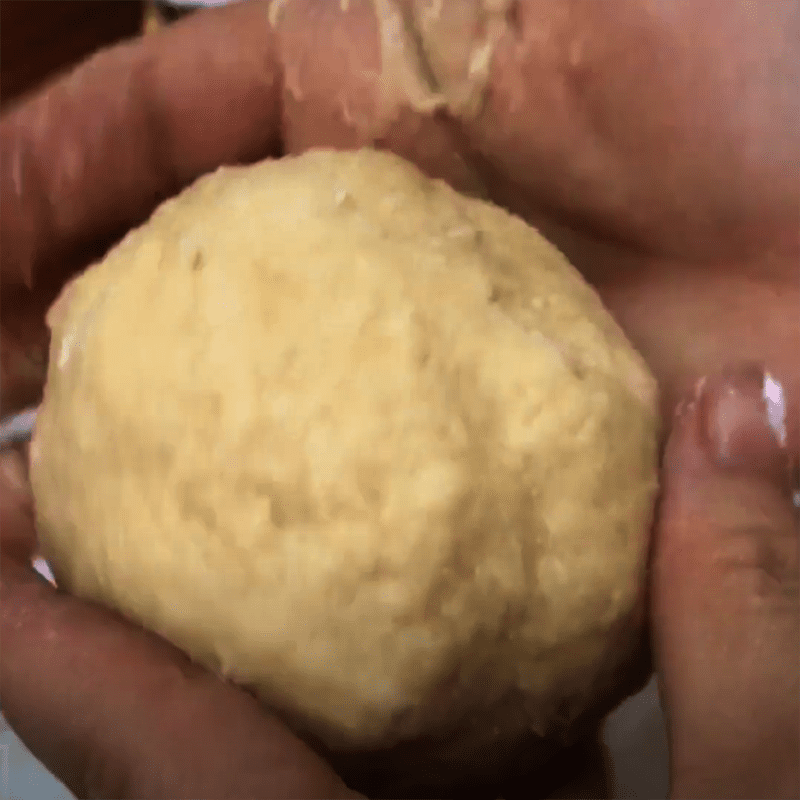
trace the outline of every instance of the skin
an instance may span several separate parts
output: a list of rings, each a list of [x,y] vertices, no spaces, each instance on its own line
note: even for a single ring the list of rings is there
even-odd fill
[[[41,390],[45,310],[66,279],[165,198],[219,164],[247,162],[317,146],[390,148],[462,190],[480,183],[490,198],[523,216],[557,244],[595,287],[659,379],[667,428],[660,520],[655,532],[651,615],[654,653],[670,724],[674,796],[796,796],[798,737],[798,534],[790,493],[800,449],[800,284],[798,280],[800,13],[794,2],[525,0],[513,4],[512,23],[495,51],[485,107],[475,119],[416,112],[399,101],[386,108],[375,78],[380,69],[375,17],[368,3],[352,0],[346,14],[334,3],[292,0],[274,31],[261,2],[201,13],[162,34],[107,50],[4,114],[0,122],[3,414],[35,398]],[[175,649],[104,611],[50,590],[25,565],[34,541],[29,495],[4,473],[2,488],[2,677],[4,714],[28,744],[80,797],[353,796],[328,768],[246,695],[193,667]],[[762,367],[781,380],[787,400],[785,447],[766,434],[758,393]],[[693,394],[698,378],[743,361],[762,366],[712,378]]]

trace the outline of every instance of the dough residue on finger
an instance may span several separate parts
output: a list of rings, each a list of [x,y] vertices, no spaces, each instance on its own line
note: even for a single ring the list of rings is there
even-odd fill
[[[456,117],[474,117],[481,111],[490,76],[491,61],[496,46],[508,26],[508,10],[515,0],[374,0],[380,40],[382,69],[379,82],[385,103],[390,109],[399,103],[408,104],[417,111],[430,112],[443,107]]]

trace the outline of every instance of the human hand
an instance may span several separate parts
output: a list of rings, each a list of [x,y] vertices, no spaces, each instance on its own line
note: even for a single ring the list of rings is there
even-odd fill
[[[3,117],[1,136],[4,401],[17,405],[36,396],[42,381],[43,312],[67,275],[148,214],[159,201],[221,163],[253,160],[318,146],[352,147],[369,144],[390,148],[462,189],[481,192],[541,227],[594,285],[660,379],[665,416],[698,376],[737,359],[764,362],[791,388],[800,386],[800,367],[791,354],[800,333],[797,218],[800,214],[797,82],[800,78],[797,4],[790,2],[749,3],[724,0],[658,3],[626,0],[611,5],[583,0],[529,0],[512,4],[511,27],[497,45],[484,110],[474,118],[416,112],[380,86],[380,47],[371,2],[352,0],[345,14],[337,3],[291,0],[271,29],[267,4],[256,2],[200,13],[167,31],[99,54],[69,76]],[[790,412],[790,442],[797,442],[799,414]]]
[[[73,793],[82,798],[321,798],[352,798],[361,796],[348,790],[329,768],[251,696],[196,666],[165,641],[130,624],[106,610],[58,591],[35,573],[30,564],[36,542],[30,493],[23,460],[17,452],[4,452],[0,464],[0,528],[2,551],[0,566],[0,601],[2,605],[2,658],[0,662],[3,714],[31,750]]]
[[[798,595],[798,519],[791,501],[790,460],[766,425],[761,372],[750,369],[705,381],[702,393],[688,396],[666,448],[660,520],[654,540],[651,612],[655,657],[670,730],[672,797],[797,797],[800,711],[800,599]],[[0,531],[2,535],[2,681],[5,709],[28,745],[79,797],[352,797],[331,772],[248,696],[193,666],[175,649],[102,609],[59,593],[36,578],[29,565],[36,538],[22,462],[4,457],[0,474]],[[583,776],[555,796],[599,797],[594,775]],[[514,781],[502,796],[543,797],[540,774],[535,785]]]
[[[783,434],[777,386],[768,387],[772,402],[770,427],[763,397],[764,376],[760,369],[748,367],[702,382],[681,407],[666,449],[662,474],[662,498],[652,557],[651,622],[654,656],[669,732],[672,797],[703,798],[798,797],[800,792],[800,534],[797,502],[791,495],[798,490],[797,459],[779,444]]]
[[[788,388],[788,452],[797,453],[798,366],[790,356],[800,320],[796,267],[797,180],[785,166],[798,157],[791,87],[799,65],[789,46],[797,12],[790,4],[764,4],[747,13],[727,2],[662,6],[653,15],[637,3],[616,4],[612,15],[600,3],[528,2],[516,6],[515,31],[498,45],[486,108],[475,120],[417,113],[398,103],[385,126],[376,126],[378,51],[374,18],[366,4],[353,2],[345,15],[336,6],[298,1],[288,4],[275,33],[261,4],[203,14],[162,35],[99,55],[69,78],[4,117],[0,125],[2,217],[4,411],[36,396],[43,376],[26,356],[43,343],[42,312],[69,272],[185,183],[221,163],[250,160],[319,145],[349,147],[372,143],[392,149],[463,189],[482,192],[536,223],[590,279],[659,377],[667,416],[683,388],[718,364],[745,357],[767,363]],[[702,43],[712,32],[721,46],[709,49]]]

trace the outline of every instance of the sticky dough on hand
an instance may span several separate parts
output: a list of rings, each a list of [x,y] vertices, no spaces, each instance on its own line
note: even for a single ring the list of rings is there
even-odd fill
[[[445,108],[456,117],[474,117],[480,112],[489,80],[491,60],[496,46],[507,27],[507,12],[512,0],[387,0],[374,0],[380,37],[382,69],[381,82],[385,102],[391,105],[399,101],[406,101],[416,110],[424,112]]]
[[[491,62],[497,44],[508,27],[508,10],[514,0],[373,0],[379,37],[381,68],[379,83],[384,115],[403,105],[409,105],[416,111],[428,113],[444,108],[457,117],[474,117],[480,112],[489,81]],[[277,27],[289,0],[272,0],[269,9],[270,25]],[[349,1],[340,0],[340,7],[343,13],[349,10]]]

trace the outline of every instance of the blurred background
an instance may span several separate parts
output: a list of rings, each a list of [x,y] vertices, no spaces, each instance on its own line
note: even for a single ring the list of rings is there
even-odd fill
[[[146,3],[129,0],[105,2],[101,0],[50,0],[45,3],[34,0],[1,0],[0,5],[0,103],[4,107],[20,95],[38,85],[48,77],[73,65],[98,48],[135,34],[142,29]]]

